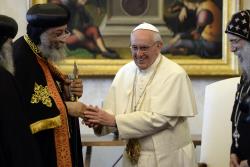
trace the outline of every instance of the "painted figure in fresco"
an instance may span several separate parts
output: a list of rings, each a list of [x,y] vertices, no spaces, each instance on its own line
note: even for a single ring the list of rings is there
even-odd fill
[[[203,58],[221,58],[222,46],[221,42],[222,36],[222,17],[221,10],[213,0],[184,0],[184,5],[181,9],[178,18],[181,23],[186,20],[188,16],[189,11],[195,11],[196,17],[196,21],[194,22],[195,28],[185,32],[177,33],[162,50],[161,53],[167,54],[168,53],[175,55],[197,55]]]
[[[119,54],[113,50],[110,49],[106,47],[104,41],[100,32],[97,26],[93,24],[93,20],[92,18],[85,8],[86,3],[88,3],[88,0],[50,0],[47,2],[56,3],[61,3],[67,6],[69,9],[71,13],[71,17],[69,21],[68,26],[69,29],[72,33],[66,42],[68,47],[70,50],[74,50],[78,48],[83,48],[96,55],[96,54],[100,54],[105,58],[115,59],[120,58]],[[97,12],[100,13],[100,0],[95,0],[95,4],[97,7]]]
[[[164,16],[163,16],[166,26],[173,32],[173,36],[174,36],[179,33],[185,32],[189,32],[195,28],[195,25],[192,23],[196,22],[196,15],[195,10],[187,10],[186,17],[184,20],[180,20],[179,17],[181,11],[184,6],[185,8],[185,4],[181,1],[183,0],[165,0],[164,2],[165,4],[164,9],[165,7]]]

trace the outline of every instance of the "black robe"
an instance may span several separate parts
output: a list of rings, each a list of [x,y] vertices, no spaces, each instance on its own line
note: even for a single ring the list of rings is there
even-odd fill
[[[248,160],[248,164],[250,164],[250,136],[250,83],[245,80],[243,75],[241,78],[240,84],[238,86],[235,99],[233,110],[231,117],[232,125],[232,137],[231,154],[233,153],[237,155],[240,161],[247,160]],[[235,114],[237,114],[236,117],[240,114],[238,113],[241,112],[238,123],[237,129],[240,135],[240,137],[238,141],[239,147],[236,147],[235,139],[233,138],[233,134],[235,130],[235,126],[234,125],[237,119],[237,118],[235,118]],[[237,111],[237,107],[238,105],[238,109]]]
[[[22,36],[14,44],[14,60],[15,64],[16,72],[15,76],[21,86],[21,90],[23,95],[25,99],[25,103],[27,106],[27,111],[29,122],[30,124],[59,116],[60,112],[55,103],[53,99],[51,99],[52,105],[53,106],[49,107],[40,102],[33,104],[31,102],[32,95],[34,94],[34,87],[35,83],[43,87],[47,86],[47,82],[43,71],[37,60],[35,55],[26,42]],[[41,152],[43,158],[44,166],[49,167],[57,167],[56,154],[55,144],[54,137],[54,128],[47,128],[33,134],[39,144]],[[70,135],[70,142],[72,162],[72,167],[83,167],[82,149],[81,144],[80,133],[78,119],[73,118],[68,115],[68,119]],[[56,76],[52,76],[55,82],[57,83],[61,82],[54,77]],[[58,90],[61,94],[62,92],[58,86]]]
[[[41,163],[40,154],[38,147],[32,135],[26,119],[24,111],[24,107],[20,93],[14,78],[10,73],[0,66],[0,108],[1,106],[0,113],[0,167],[18,167],[16,166],[24,167],[42,167]]]

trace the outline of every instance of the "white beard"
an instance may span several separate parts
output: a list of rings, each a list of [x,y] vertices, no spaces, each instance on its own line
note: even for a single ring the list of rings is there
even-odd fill
[[[246,42],[246,43],[243,47],[238,56],[239,56],[239,58],[241,66],[243,72],[246,76],[248,81],[250,81],[250,43],[248,42]]]
[[[41,44],[38,46],[43,56],[49,60],[53,62],[57,62],[63,60],[66,56],[66,44],[62,43],[58,43],[54,44],[53,42],[49,42],[48,38],[49,38],[47,34],[45,33],[43,34],[42,34],[40,38],[41,38]]]
[[[39,48],[42,53],[43,56],[45,57],[49,60],[53,62],[57,62],[62,60],[64,59],[66,54],[65,47],[62,47],[58,49],[54,48],[52,48],[44,47],[43,45],[39,45]]]
[[[0,53],[0,66],[1,66],[8,71],[13,75],[14,75],[15,70],[14,66],[13,57],[12,53],[13,54],[11,43],[11,41],[6,41],[3,45],[1,50]]]

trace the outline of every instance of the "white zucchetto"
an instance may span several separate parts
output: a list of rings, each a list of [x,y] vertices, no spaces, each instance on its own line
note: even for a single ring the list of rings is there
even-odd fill
[[[131,31],[133,32],[137,30],[141,30],[144,29],[145,30],[149,30],[159,33],[159,31],[156,27],[151,24],[144,22],[140,24]]]

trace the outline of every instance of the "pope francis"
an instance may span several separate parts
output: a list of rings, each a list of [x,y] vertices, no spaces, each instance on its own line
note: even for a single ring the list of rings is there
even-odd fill
[[[100,135],[104,135],[111,132],[118,131],[119,137],[127,141],[127,145],[123,155],[123,167],[197,167],[194,152],[194,146],[191,139],[187,118],[195,116],[197,114],[195,101],[190,80],[185,71],[177,64],[160,54],[160,51],[163,45],[159,30],[154,26],[148,23],[142,23],[132,30],[130,38],[130,45],[132,56],[134,60],[121,68],[116,75],[102,109],[90,105],[84,113],[85,117],[85,124],[94,128],[95,134]]]

